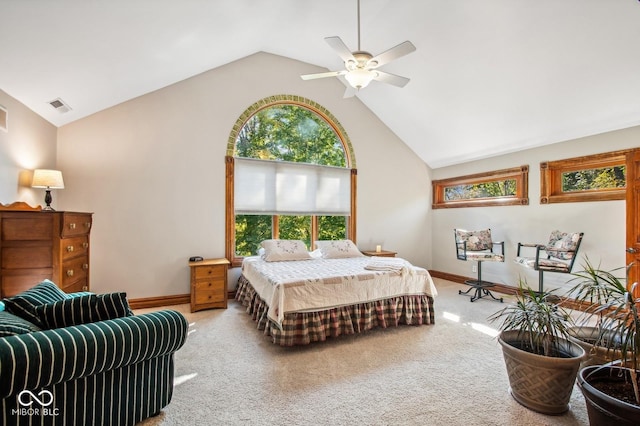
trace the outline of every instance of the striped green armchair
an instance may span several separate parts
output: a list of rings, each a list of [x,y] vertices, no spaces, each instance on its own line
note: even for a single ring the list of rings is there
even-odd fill
[[[132,425],[158,413],[171,401],[174,375],[173,354],[185,343],[189,324],[181,313],[170,310],[155,312],[69,326],[0,337],[0,394],[1,402],[0,425]],[[9,312],[0,312],[2,324],[27,322]]]

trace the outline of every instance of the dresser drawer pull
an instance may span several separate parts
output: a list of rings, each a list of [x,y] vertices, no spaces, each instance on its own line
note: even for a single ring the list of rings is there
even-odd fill
[[[84,263],[82,267],[84,270],[88,270],[89,268],[89,264],[85,263],[85,265]]]
[[[72,277],[74,274],[74,270],[70,269],[72,270],[67,270],[66,274],[68,277]]]
[[[87,242],[83,242],[82,246],[85,250],[86,249],[89,247],[89,243]]]
[[[85,222],[85,226],[88,230],[91,226],[91,222]]]
[[[69,245],[68,247],[67,245],[67,252],[72,252],[74,251],[74,247],[73,245]]]
[[[69,228],[73,230],[74,229],[76,228],[76,224],[74,223],[69,223]]]

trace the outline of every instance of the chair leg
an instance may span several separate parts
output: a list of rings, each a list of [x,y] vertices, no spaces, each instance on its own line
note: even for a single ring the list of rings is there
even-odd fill
[[[539,294],[542,294],[543,290],[543,270],[541,269],[539,269]]]
[[[487,281],[482,281],[482,273],[481,266],[482,262],[478,260],[477,265],[478,276],[476,280],[466,280],[465,283],[471,287],[466,291],[459,290],[459,295],[465,295],[469,294],[472,290],[476,290],[470,300],[472,302],[479,299],[483,298],[485,296],[489,296],[493,299],[497,301],[503,302],[503,298],[497,298],[486,288],[496,286],[492,283]]]

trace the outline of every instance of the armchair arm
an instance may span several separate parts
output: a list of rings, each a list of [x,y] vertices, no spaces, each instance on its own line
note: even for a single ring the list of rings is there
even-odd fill
[[[466,248],[467,242],[466,240],[459,240],[461,241],[456,240],[456,249],[457,259],[462,260],[466,260],[467,258],[466,254],[467,250]]]
[[[155,312],[69,327],[0,338],[0,399],[25,389],[37,389],[47,386],[116,369],[175,352],[184,344],[188,331],[188,322],[178,311],[163,310]]]
[[[517,251],[517,257],[521,257],[521,248],[535,248],[536,250],[536,258],[538,257],[540,249],[544,249],[545,246],[541,244],[535,243],[522,243],[518,242]]]
[[[499,245],[501,246],[501,253],[499,254],[503,255],[505,254],[504,241],[493,241],[492,244],[492,246]],[[493,252],[493,246],[491,251]]]

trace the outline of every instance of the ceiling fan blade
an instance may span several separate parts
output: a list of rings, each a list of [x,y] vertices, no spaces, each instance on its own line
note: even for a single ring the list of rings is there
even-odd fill
[[[354,88],[348,85],[344,93],[343,98],[350,98],[354,96],[355,96],[357,90]]]
[[[356,61],[352,53],[346,45],[341,39],[340,37],[336,36],[326,37],[325,40],[337,53],[341,59],[345,62],[352,61]]]
[[[416,48],[410,41],[406,41],[372,58],[368,61],[367,68],[375,68],[383,65],[408,54],[416,50]]]
[[[411,79],[404,77],[388,73],[382,71],[376,70],[376,75],[373,80],[375,80],[393,85],[399,87],[404,87]]]
[[[335,71],[320,73],[301,75],[302,80],[309,80],[323,78],[330,77],[334,77],[346,74],[347,73],[346,69],[341,71]]]

